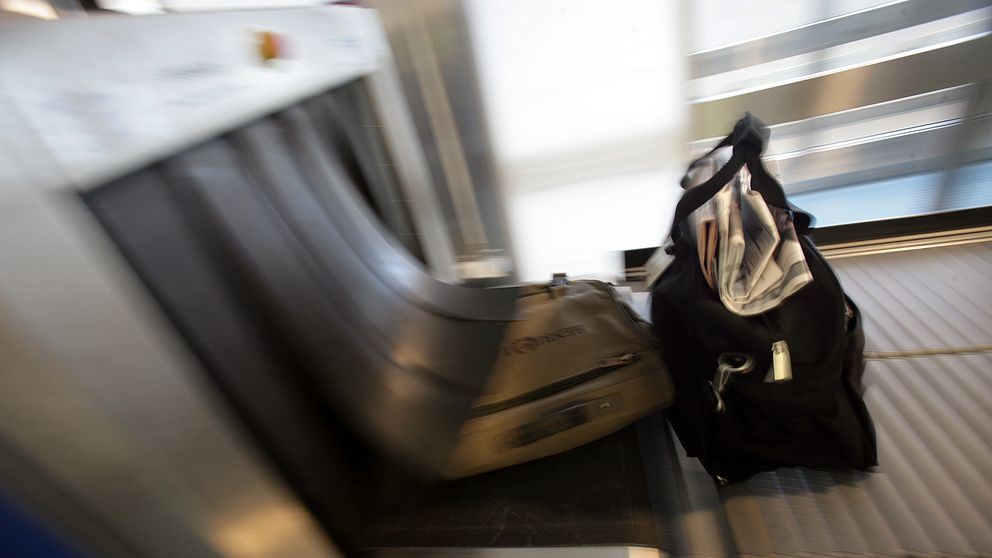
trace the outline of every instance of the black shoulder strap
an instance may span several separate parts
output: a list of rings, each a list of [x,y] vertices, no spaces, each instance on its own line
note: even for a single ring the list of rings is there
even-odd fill
[[[761,160],[761,156],[770,134],[766,125],[759,119],[748,113],[735,125],[734,131],[708,153],[690,165],[690,169],[701,159],[707,157],[719,148],[733,146],[733,154],[730,159],[715,175],[705,182],[686,191],[678,203],[673,220],[672,239],[678,238],[678,225],[691,214],[714,196],[746,165],[751,174],[751,187],[761,194],[766,203],[778,207],[792,211],[794,224],[800,235],[812,225],[812,216],[794,206],[788,202],[781,184],[767,172]]]

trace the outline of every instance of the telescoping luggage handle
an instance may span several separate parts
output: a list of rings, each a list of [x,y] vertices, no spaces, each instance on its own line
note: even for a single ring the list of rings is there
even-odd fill
[[[723,147],[733,146],[733,154],[728,162],[715,175],[705,182],[686,191],[676,207],[671,234],[674,241],[679,235],[679,224],[714,196],[746,165],[751,174],[751,187],[760,193],[767,204],[792,211],[794,224],[798,234],[802,234],[812,225],[813,219],[811,215],[797,208],[788,202],[781,184],[767,172],[761,160],[761,156],[770,133],[766,125],[749,112],[736,123],[732,133],[725,138],[703,158]]]

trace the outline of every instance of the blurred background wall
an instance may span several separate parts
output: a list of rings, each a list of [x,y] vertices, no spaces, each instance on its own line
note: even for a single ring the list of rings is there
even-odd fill
[[[422,57],[433,55],[451,107],[450,115],[461,126],[460,147],[447,140],[438,141],[436,180],[450,179],[458,173],[445,172],[444,165],[459,166],[458,157],[463,156],[472,172],[491,243],[501,249],[511,246],[517,279],[540,280],[562,270],[574,275],[618,276],[622,266],[618,250],[658,243],[677,194],[669,186],[677,181],[684,158],[685,139],[683,29],[679,3],[623,0],[605,9],[602,3],[587,1],[520,2],[373,1],[381,11],[413,104],[426,90]],[[414,106],[414,112],[429,116],[420,125],[443,135],[442,125],[430,118],[440,110]]]
[[[769,157],[796,203],[818,216],[821,227],[989,205],[990,200],[992,129],[987,81],[992,74],[989,0],[785,0],[661,2],[644,0],[596,1],[369,0],[357,3],[380,11],[445,222],[460,278],[500,283],[541,279],[556,271],[617,278],[622,270],[618,251],[657,245],[666,233],[678,189],[674,187],[690,154],[705,149],[747,110],[774,127]],[[301,5],[319,2],[273,0],[189,2],[178,0],[3,0],[3,7],[46,17],[69,17],[107,9],[146,13]]]
[[[987,1],[772,0],[736,3],[714,0],[680,3],[627,1],[605,5],[595,2],[425,2],[373,2],[388,23],[392,46],[405,67],[409,92],[425,81],[414,60],[425,52],[408,39],[413,29],[431,46],[463,144],[460,152],[477,172],[473,177],[484,216],[497,246],[511,250],[519,280],[538,280],[555,271],[616,277],[620,266],[616,251],[660,244],[679,192],[674,186],[690,153],[703,151],[745,111],[753,112],[773,126],[769,158],[797,203],[817,215],[821,226],[865,222],[989,205],[991,125],[987,82],[990,76],[990,7]],[[414,112],[429,116],[431,111],[414,105]]]

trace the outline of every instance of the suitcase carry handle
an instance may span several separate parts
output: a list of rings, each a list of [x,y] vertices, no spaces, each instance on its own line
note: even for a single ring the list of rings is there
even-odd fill
[[[539,416],[527,423],[517,427],[507,433],[506,443],[508,447],[517,448],[525,446],[554,435],[590,422],[602,416],[622,411],[624,406],[620,394],[613,393],[596,399],[583,401],[554,409]]]
[[[537,420],[521,426],[512,431],[511,447],[521,447],[550,436],[589,422],[591,418],[586,410],[586,404],[578,404],[544,416]]]

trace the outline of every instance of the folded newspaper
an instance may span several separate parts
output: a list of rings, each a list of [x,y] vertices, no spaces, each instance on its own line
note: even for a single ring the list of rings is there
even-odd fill
[[[812,280],[790,213],[786,210],[767,205],[760,193],[750,189],[750,174],[745,167],[717,195],[689,216],[690,234],[695,243],[703,276],[728,310],[742,316],[757,315],[773,309]],[[720,150],[697,162],[689,172],[687,187],[691,188],[704,182],[714,175],[730,158],[730,148]]]

